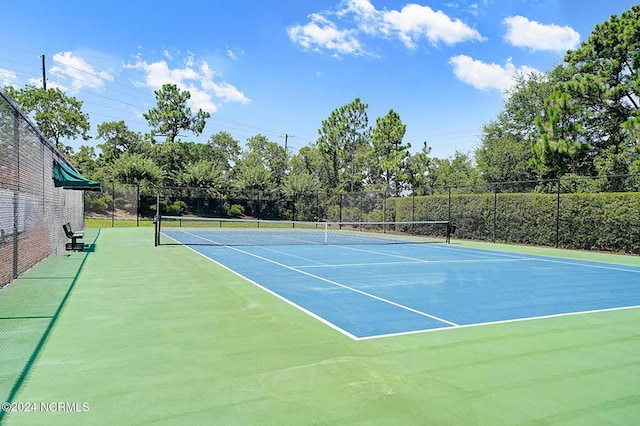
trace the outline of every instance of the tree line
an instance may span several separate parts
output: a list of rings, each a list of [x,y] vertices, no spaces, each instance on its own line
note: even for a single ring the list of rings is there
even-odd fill
[[[561,64],[546,72],[517,76],[516,84],[506,94],[504,105],[497,117],[483,126],[478,147],[472,152],[457,152],[446,160],[433,157],[426,141],[417,152],[411,153],[411,143],[404,140],[407,127],[394,109],[370,122],[367,112],[368,105],[359,98],[334,110],[320,124],[317,139],[291,156],[284,147],[261,134],[250,137],[242,144],[227,132],[214,133],[206,143],[187,141],[184,134],[202,135],[210,114],[201,110],[193,112],[188,105],[190,93],[170,83],[155,92],[156,105],[144,114],[151,130],[145,134],[131,130],[123,120],[98,124],[95,139],[102,141],[95,146],[82,145],[76,153],[62,141],[79,137],[89,141],[89,116],[82,111],[82,102],[56,88],[46,90],[30,86],[19,89],[8,87],[3,88],[86,177],[99,181],[138,184],[146,188],[161,186],[213,188],[223,191],[282,191],[286,193],[353,192],[365,190],[386,191],[392,195],[428,193],[432,188],[440,186],[556,178],[567,176],[597,176],[640,173],[640,4],[596,26],[591,34],[577,49],[568,51]]]

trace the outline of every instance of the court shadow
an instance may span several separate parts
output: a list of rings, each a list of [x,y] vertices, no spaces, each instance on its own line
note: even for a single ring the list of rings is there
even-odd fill
[[[0,400],[11,404],[29,374],[43,347],[55,325],[57,320],[73,290],[79,276],[90,253],[95,250],[95,245],[99,235],[99,230],[92,243],[88,244],[90,249],[82,252],[82,261],[78,264],[74,262],[64,262],[67,270],[69,283],[58,292],[59,301],[52,315],[35,315],[28,312],[52,310],[51,301],[47,298],[34,299],[29,297],[34,285],[47,288],[49,278],[60,285],[61,276],[48,278],[40,276],[34,277],[18,278],[18,280],[31,279],[29,286],[15,287],[13,298],[19,300],[27,298],[30,302],[3,308],[5,315],[0,316],[0,335],[3,343],[0,347],[0,359],[4,360],[0,367],[0,379],[5,382],[1,388]],[[7,412],[0,409],[0,425]],[[38,268],[44,267],[40,264],[34,267],[36,274]],[[6,311],[12,311],[16,314],[6,315]],[[58,299],[53,299],[54,304]]]

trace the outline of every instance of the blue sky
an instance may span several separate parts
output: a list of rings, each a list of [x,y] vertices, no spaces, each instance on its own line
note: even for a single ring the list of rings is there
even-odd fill
[[[503,106],[503,91],[509,88],[517,72],[547,71],[561,62],[567,49],[575,48],[589,36],[594,26],[626,11],[638,1],[616,0],[408,0],[280,0],[276,1],[162,0],[62,1],[0,0],[0,83],[21,87],[27,83],[42,85],[41,55],[46,55],[47,87],[58,87],[81,100],[92,121],[92,136],[99,122],[123,120],[135,131],[149,131],[142,114],[155,105],[153,91],[168,82],[190,91],[193,110],[201,108],[212,113],[202,136],[185,135],[185,139],[205,142],[214,132],[227,131],[241,142],[258,133],[284,145],[286,137],[291,153],[315,141],[321,124],[333,110],[359,97],[367,105],[370,124],[393,108],[407,126],[405,142],[411,142],[414,152],[425,140],[432,149],[432,155],[443,158],[478,147],[482,125],[495,118]],[[72,146],[101,143],[93,139],[89,141],[67,141]]]

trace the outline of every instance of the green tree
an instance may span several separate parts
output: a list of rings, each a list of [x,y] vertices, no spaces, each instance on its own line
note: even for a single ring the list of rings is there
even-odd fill
[[[164,143],[160,144],[150,145],[148,152],[144,153],[144,157],[149,159],[161,167],[166,171],[163,175],[164,180],[163,183],[167,186],[180,186],[179,178],[181,171],[185,168],[187,164],[197,161],[192,148],[196,144],[191,144],[168,140]]]
[[[579,116],[582,110],[580,106],[573,102],[570,95],[559,91],[552,94],[546,101],[547,109],[544,117],[540,116],[536,118],[536,125],[539,131],[539,138],[532,146],[533,155],[531,163],[536,167],[539,176],[543,178],[557,178],[569,172],[579,173],[581,164],[580,155],[586,152],[589,148],[587,144],[581,141],[582,131]]]
[[[623,158],[626,151],[625,147],[630,143],[624,124],[635,117],[640,106],[640,9],[640,5],[635,5],[628,11],[619,16],[614,15],[607,21],[596,26],[589,37],[578,49],[568,52],[562,65],[556,71],[562,82],[561,90],[569,95],[583,107],[584,132],[592,148],[592,157],[604,157],[600,162],[599,173],[628,173],[633,158]]]
[[[318,181],[322,182],[323,157],[318,148],[310,146],[305,146],[300,148],[297,154],[292,157],[289,164],[291,173],[294,174],[308,174]]]
[[[243,183],[241,186],[248,189],[247,182],[251,182],[250,186],[254,189],[267,190],[275,190],[281,187],[284,181],[286,175],[288,164],[286,151],[283,147],[276,143],[268,140],[266,136],[260,134],[247,139],[246,148],[243,152],[237,164],[237,174]],[[255,181],[259,177],[263,177],[265,180],[264,184],[259,184]]]
[[[481,136],[481,144],[474,152],[478,170],[485,182],[521,181],[535,178],[535,172],[530,163],[533,154],[532,149],[538,129],[535,124],[536,118],[545,114],[545,101],[553,91],[554,84],[549,76],[541,73],[531,73],[527,75],[518,75],[514,87],[507,91],[504,108],[498,115],[496,119],[483,126]]]
[[[240,170],[238,180],[238,188],[247,192],[256,191],[260,192],[273,189],[271,172],[261,164],[254,164],[252,165],[246,165]]]
[[[182,186],[192,188],[210,188],[217,189],[222,186],[223,179],[220,173],[220,170],[216,168],[214,164],[205,160],[201,160],[195,163],[188,163],[182,171],[178,175],[178,183]]]
[[[433,186],[433,169],[435,165],[434,159],[430,156],[431,150],[426,141],[425,141],[421,150],[411,155],[408,165],[409,175],[408,173],[410,187],[414,195],[424,195],[429,194],[431,189]]]
[[[190,131],[198,135],[203,131],[210,114],[199,109],[195,115],[192,113],[191,108],[187,104],[191,96],[189,90],[182,91],[174,84],[164,84],[161,89],[154,91],[157,102],[157,106],[142,115],[148,122],[154,133],[166,136],[168,142],[174,142],[179,135],[181,131]]]
[[[95,176],[97,168],[96,159],[95,148],[91,146],[82,145],[77,152],[73,154],[70,158],[70,160],[78,172],[85,177],[92,179]]]
[[[468,154],[457,151],[452,157],[445,159],[434,159],[434,164],[431,170],[433,178],[432,182],[435,187],[473,185],[481,182],[481,178],[478,171],[474,166],[470,156]]]
[[[241,151],[239,143],[227,132],[219,132],[211,136],[207,144],[208,148],[206,151],[205,158],[216,165],[221,171],[228,171],[238,161]]]
[[[322,155],[323,161],[323,182],[328,189],[347,191],[351,192],[361,190],[364,182],[367,153],[370,147],[370,130],[366,110],[369,106],[361,102],[359,97],[353,101],[333,111],[327,119],[323,120],[316,146]]]
[[[631,160],[629,172],[635,174],[640,174],[640,114],[636,113],[636,117],[633,117],[626,122],[623,127],[624,131],[627,133],[627,137],[629,142],[626,148],[628,152],[628,156]]]
[[[70,155],[73,150],[62,142],[64,138],[73,139],[80,137],[85,140],[89,140],[90,123],[88,114],[82,112],[82,102],[74,97],[68,96],[58,88],[47,89],[37,88],[31,85],[18,90],[11,87],[6,87],[7,94],[15,100],[24,112],[32,116],[37,126],[47,138],[54,142],[57,149]]]
[[[134,154],[124,153],[113,163],[112,176],[115,181],[127,184],[139,184],[148,187],[160,184],[164,176],[164,172],[162,168],[151,160],[139,154]]]
[[[97,126],[97,131],[96,138],[104,140],[104,142],[97,145],[100,149],[102,153],[101,158],[104,163],[111,163],[117,159],[122,153],[127,152],[131,154],[141,153],[143,144],[143,136],[138,132],[133,131],[129,129],[123,120],[122,121],[104,122]]]
[[[302,172],[298,173],[292,173],[288,175],[285,181],[284,188],[284,193],[291,196],[303,194],[308,195],[317,194],[321,188],[321,183],[317,178],[306,172]]]
[[[503,182],[528,180],[534,178],[534,173],[529,163],[532,156],[531,146],[528,140],[522,138],[497,121],[493,121],[483,126],[480,148],[475,151],[475,157],[478,171],[485,182]]]
[[[406,130],[406,125],[403,124],[399,114],[390,109],[386,116],[376,118],[376,125],[372,132],[373,156],[374,166],[370,169],[374,182],[378,177],[384,180],[386,189],[390,190],[395,196],[399,196],[404,188],[408,178],[407,168],[408,164],[410,144],[403,145],[402,143]]]

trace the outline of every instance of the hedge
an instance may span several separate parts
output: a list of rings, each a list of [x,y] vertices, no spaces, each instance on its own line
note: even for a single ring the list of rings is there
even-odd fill
[[[640,192],[622,193],[583,193],[561,194],[559,205],[557,194],[525,193],[514,193],[451,195],[451,206],[448,195],[441,195],[387,199],[385,220],[401,221],[422,220],[446,220],[450,217],[452,222],[457,226],[456,237],[466,239],[482,240],[561,247],[565,248],[620,252],[640,254]]]

